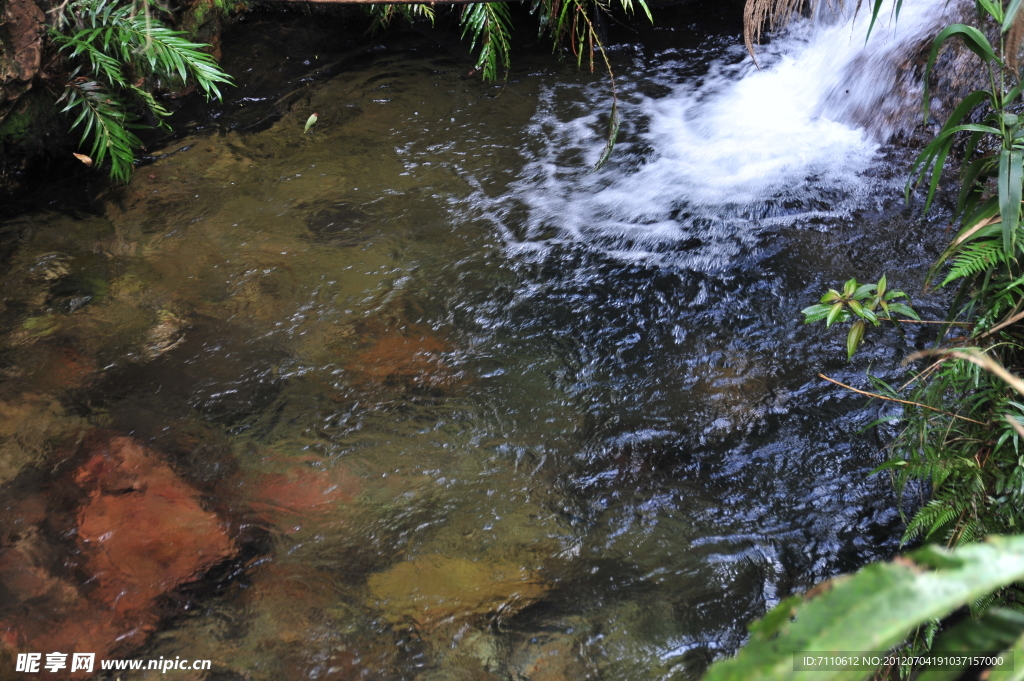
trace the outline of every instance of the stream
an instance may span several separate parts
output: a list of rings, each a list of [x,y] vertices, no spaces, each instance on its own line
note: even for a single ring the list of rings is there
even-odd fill
[[[330,16],[249,14],[225,36],[223,65],[238,81],[223,103],[203,107],[178,137],[148,152],[127,187],[102,189],[86,209],[42,206],[0,219],[0,233],[18,233],[0,276],[0,649],[95,651],[104,657],[211,659],[210,679],[622,680],[691,679],[744,643],[747,624],[790,593],[896,553],[903,526],[889,479],[873,475],[893,428],[860,432],[869,422],[900,412],[823,382],[818,373],[867,388],[864,371],[896,379],[902,357],[931,340],[923,331],[872,330],[854,362],[845,361],[845,330],[803,325],[800,310],[851,276],[906,290],[925,317],[940,314],[939,302],[917,296],[945,225],[902,202],[910,151],[883,143],[891,129],[858,125],[865,109],[885,110],[890,50],[939,24],[942,0],[917,0],[864,44],[865,21],[801,20],[759,52],[760,71],[745,53],[737,26],[681,10],[610,49],[624,126],[611,161],[597,171],[612,104],[607,80],[553,57],[542,42],[515,55],[507,83],[482,84],[455,35],[423,29],[341,39],[340,20]],[[123,672],[120,679],[153,678],[153,672]]]

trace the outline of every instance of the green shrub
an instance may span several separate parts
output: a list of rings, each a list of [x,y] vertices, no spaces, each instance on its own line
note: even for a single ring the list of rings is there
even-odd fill
[[[930,360],[904,386],[894,387],[873,378],[879,396],[904,403],[904,430],[891,446],[892,460],[882,468],[893,472],[896,485],[902,492],[912,480],[928,482],[932,498],[909,521],[904,541],[921,538],[957,546],[993,533],[1024,532],[1024,456],[1021,450],[1024,403],[1004,381],[963,357],[983,354],[993,366],[1016,368],[1024,358],[1024,340],[1019,331],[1024,312],[1024,239],[1021,235],[1021,210],[1024,187],[1024,120],[1018,114],[1024,89],[1016,56],[1024,34],[1024,13],[1021,0],[975,0],[977,25],[956,24],[943,29],[933,41],[925,67],[924,117],[928,120],[929,80],[941,49],[949,40],[959,40],[981,60],[989,85],[964,97],[913,164],[907,188],[908,202],[915,187],[925,186],[924,210],[928,212],[934,201],[944,167],[958,142],[962,144],[963,158],[955,210],[959,231],[928,273],[930,283],[949,265],[940,285],[959,287],[939,335],[938,349],[917,358]],[[829,322],[849,318],[855,301],[831,291]],[[860,314],[847,340],[850,354],[855,350],[867,318]],[[822,304],[805,309],[809,322],[819,318],[826,305]],[[993,45],[987,36],[998,36]]]
[[[1024,34],[1023,0],[975,0],[976,25],[956,24],[945,28],[934,38],[925,67],[924,120],[929,121],[929,81],[941,49],[950,40],[959,40],[981,60],[989,85],[964,97],[915,161],[907,187],[908,202],[917,186],[925,186],[924,211],[929,211],[940,188],[944,166],[957,148],[963,154],[954,217],[960,229],[927,275],[929,284],[942,276],[940,286],[957,286],[946,320],[933,320],[940,330],[935,348],[908,358],[926,362],[903,386],[892,386],[872,377],[878,397],[903,403],[902,431],[890,447],[890,460],[879,469],[890,472],[901,496],[912,482],[925,482],[932,498],[910,517],[903,540],[939,541],[963,556],[977,550],[976,542],[993,534],[1024,533],[1024,383],[1015,375],[1024,360],[1024,337],[1019,330],[1024,314],[1024,240],[1020,216],[1024,194],[1024,120],[1019,117],[1024,90],[1017,57]],[[1024,612],[1021,574],[1007,572],[1005,579],[959,604],[969,606],[975,617],[943,631],[938,619],[953,611],[916,612],[916,622],[903,621],[901,634],[874,642],[885,648],[912,634],[911,649],[948,650],[990,634],[1006,643],[1015,640],[1018,672],[992,671],[990,679],[1024,679],[1024,618],[1010,611],[992,609],[993,603]],[[848,338],[848,354],[853,354],[870,316],[859,314],[853,305],[861,291],[854,282],[841,293],[828,292],[820,304],[806,309],[807,320],[843,321],[858,316]],[[843,649],[856,651],[862,644],[853,627],[879,626],[879,614],[863,611],[849,623],[851,633]],[[891,597],[901,603],[919,585],[893,582]],[[865,599],[886,592],[890,585],[861,580]],[[959,673],[923,670],[918,679],[955,679]],[[868,678],[843,673],[816,678]],[[755,631],[749,647],[760,650],[762,645]],[[879,566],[868,566],[861,574],[878,574]],[[876,16],[882,3],[875,0],[873,9]],[[1004,541],[1021,545],[1022,537]]]

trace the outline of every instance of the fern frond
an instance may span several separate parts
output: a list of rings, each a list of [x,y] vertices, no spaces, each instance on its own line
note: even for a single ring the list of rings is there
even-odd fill
[[[987,240],[968,243],[956,254],[952,268],[944,281],[943,286],[957,279],[972,277],[1006,262],[1007,258],[1002,242],[997,240]]]
[[[111,163],[111,177],[123,183],[130,177],[133,160],[133,150],[141,147],[141,140],[128,130],[138,118],[129,108],[132,103],[144,107],[159,121],[170,114],[135,78],[151,76],[164,82],[178,79],[185,85],[192,78],[207,97],[222,97],[217,84],[231,84],[231,79],[203,49],[209,46],[187,40],[184,33],[170,29],[150,14],[148,3],[143,14],[137,14],[134,4],[123,5],[116,0],[77,0],[61,7],[50,31],[51,41],[78,67],[71,75],[60,101],[68,100],[63,112],[78,112],[71,129],[82,128],[82,143],[92,140],[91,155],[95,164],[100,165],[109,156]]]
[[[488,81],[497,81],[499,65],[507,74],[510,68],[510,49],[511,19],[507,5],[503,2],[467,3],[460,16],[460,23],[463,28],[463,39],[469,34],[471,41],[471,51],[480,45],[480,51],[475,68],[482,71],[483,78]]]
[[[61,51],[67,52],[67,57],[71,59],[84,58],[87,62],[89,69],[94,77],[101,77],[110,84],[120,85],[127,82],[120,62],[99,49],[89,40],[87,32],[78,32],[73,35],[65,35],[54,30],[50,34],[51,41]]]
[[[433,8],[429,5],[416,3],[417,4],[370,4],[365,8],[373,20],[369,29],[369,33],[375,33],[378,29],[387,28],[395,17],[400,16],[411,22],[420,18],[427,18],[433,26],[436,14]]]
[[[134,150],[142,146],[141,140],[127,129],[134,117],[126,111],[121,104],[102,84],[82,78],[77,78],[67,83],[62,99],[68,102],[62,113],[77,110],[79,114],[72,124],[72,129],[83,127],[81,141],[84,145],[87,139],[92,138],[90,154],[96,164],[102,164],[109,154],[111,161],[111,177],[119,182],[128,182],[134,162]]]
[[[93,26],[96,40],[102,38],[102,49],[123,61],[147,66],[149,72],[164,78],[177,74],[182,83],[187,83],[191,75],[207,97],[222,98],[216,83],[231,84],[231,77],[221,70],[212,56],[202,51],[207,45],[190,41],[184,38],[184,33],[170,29],[151,17],[132,14],[130,5],[111,12],[104,16],[104,24]]]
[[[993,592],[983,596],[969,605],[970,614],[974,617],[979,617],[987,611],[994,603],[996,599],[997,593]]]

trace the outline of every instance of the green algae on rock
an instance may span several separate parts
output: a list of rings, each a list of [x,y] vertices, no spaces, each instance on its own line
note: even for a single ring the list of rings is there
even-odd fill
[[[549,588],[536,573],[510,562],[481,560],[477,561],[439,555],[426,555],[398,564],[386,571],[369,576],[368,583],[374,604],[382,611],[384,619],[397,625],[410,623],[421,629],[430,629],[444,622],[496,613],[511,615],[540,599]]]

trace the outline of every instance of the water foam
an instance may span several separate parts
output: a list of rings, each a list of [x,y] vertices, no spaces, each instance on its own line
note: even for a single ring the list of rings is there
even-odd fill
[[[620,257],[647,257],[682,241],[706,238],[712,230],[720,246],[710,259],[727,258],[750,235],[749,223],[817,215],[841,215],[866,194],[871,181],[864,173],[878,160],[882,137],[891,132],[882,120],[873,132],[862,126],[865,112],[894,106],[892,92],[896,84],[895,60],[935,32],[944,20],[946,0],[906,0],[896,22],[885,7],[867,43],[868,13],[836,17],[827,9],[814,18],[794,21],[787,33],[759,51],[760,70],[749,57],[718,60],[699,82],[671,83],[671,94],[658,98],[635,95],[623,103],[623,117],[647,131],[630,133],[607,168],[589,172],[601,149],[604,129],[598,112],[567,122],[557,119],[561,90],[549,89],[542,96],[528,136],[544,143],[525,168],[512,193],[526,208],[525,224],[508,226],[510,241],[521,246],[566,241],[586,241]],[[596,88],[587,91],[594,112],[608,106]]]

